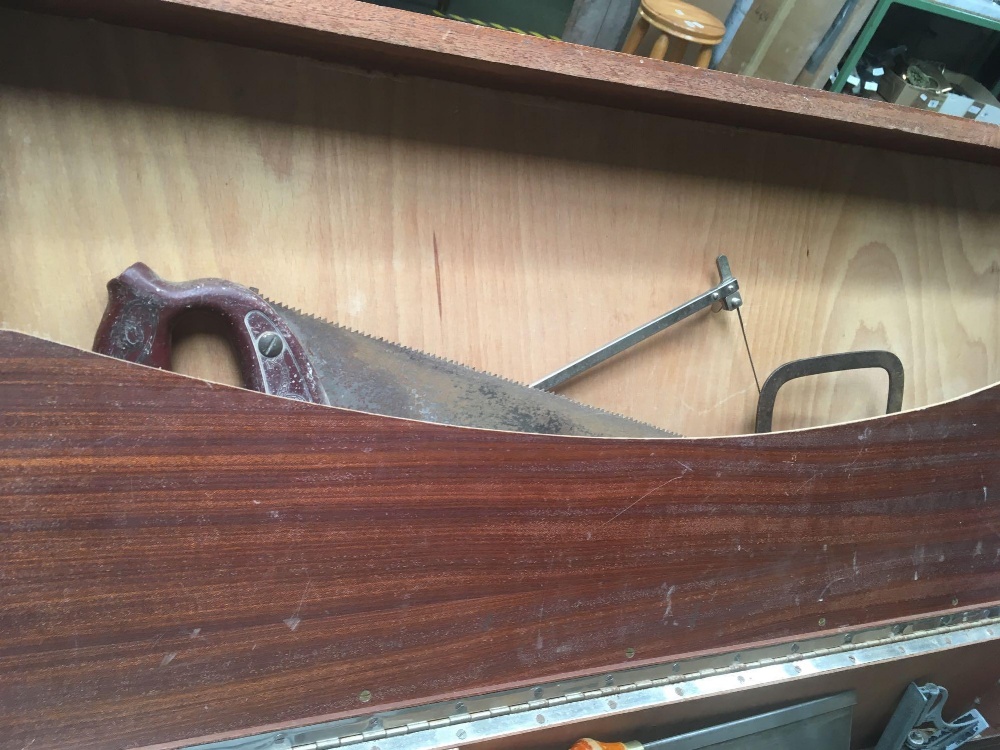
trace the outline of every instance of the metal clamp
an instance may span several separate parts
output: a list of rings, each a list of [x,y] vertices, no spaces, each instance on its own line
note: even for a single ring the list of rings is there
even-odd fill
[[[773,412],[778,391],[788,381],[806,376],[858,369],[881,368],[887,372],[889,378],[886,414],[899,412],[902,407],[904,380],[903,364],[895,354],[882,350],[864,351],[840,353],[795,360],[782,365],[773,371],[761,388],[756,417],[755,432],[760,433],[770,432],[772,428]]]
[[[714,313],[723,310],[732,311],[738,309],[743,303],[739,290],[739,283],[732,275],[727,257],[721,254],[716,260],[721,280],[713,288],[605,345],[531,384],[532,388],[548,391],[635,345],[655,334],[705,308],[711,306]]]
[[[942,711],[948,696],[947,689],[931,683],[920,687],[910,683],[874,750],[954,750],[969,741],[989,727],[989,725],[978,710],[971,710],[951,722],[943,720]]]

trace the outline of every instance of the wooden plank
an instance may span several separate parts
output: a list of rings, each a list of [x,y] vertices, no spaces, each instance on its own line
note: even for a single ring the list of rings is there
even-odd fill
[[[13,327],[89,348],[106,302],[105,283],[138,259],[175,281],[217,275],[259,288],[269,296],[334,321],[527,383],[714,285],[716,255],[727,252],[743,290],[749,339],[760,375],[793,358],[864,348],[891,348],[907,367],[906,408],[933,403],[1000,380],[1000,218],[998,169],[500,93],[423,79],[375,76],[291,57],[93,23],[9,11],[0,14],[0,253],[10,261],[0,279],[0,320]],[[735,315],[705,312],[565,388],[569,396],[691,436],[751,432],[756,393]],[[885,376],[860,374],[798,381],[779,397],[775,426],[782,429],[874,416],[885,408]],[[181,371],[235,384],[236,372],[223,367],[226,350],[207,337],[188,340],[177,361]]]
[[[196,736],[371,711],[721,650],[986,605],[1000,597],[1000,385],[927,409],[816,430],[733,438],[645,440],[580,439],[471,430],[348,412],[201,382],[4,331],[0,338],[0,550],[4,576],[0,613],[0,725],[6,745],[101,747],[180,742]]]
[[[63,0],[7,0],[9,4],[296,53],[379,70],[437,77],[511,90],[552,95],[562,98],[776,132],[996,164],[1000,162],[1000,131],[989,125],[886,104],[813,91],[807,94],[796,88],[607,52],[376,6],[357,0],[329,0],[323,3],[259,3],[252,0],[92,0],[85,3]]]

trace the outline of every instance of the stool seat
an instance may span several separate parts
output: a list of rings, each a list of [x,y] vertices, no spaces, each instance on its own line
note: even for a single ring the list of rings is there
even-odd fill
[[[721,21],[706,11],[680,0],[640,0],[640,6],[621,51],[633,55],[647,31],[653,26],[659,33],[649,54],[651,58],[676,62],[682,61],[689,43],[697,44],[699,49],[695,63],[695,67],[708,68],[712,53],[712,48],[723,39],[726,29]]]
[[[642,0],[639,12],[655,27],[664,32],[687,41],[702,44],[714,45],[719,43],[725,34],[725,26],[721,21],[711,14],[691,4],[674,0]]]

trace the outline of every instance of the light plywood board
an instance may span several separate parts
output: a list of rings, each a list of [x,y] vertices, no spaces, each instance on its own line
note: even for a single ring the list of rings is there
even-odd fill
[[[782,82],[794,82],[804,66],[831,26],[844,3],[839,0],[755,0],[719,64],[717,69]]]
[[[891,348],[907,366],[906,408],[927,404],[1000,380],[1000,246],[1000,171],[993,168],[514,95],[441,82],[367,74],[286,56],[70,20],[24,15],[15,25],[4,11],[0,24],[0,310],[2,325],[88,348],[105,303],[104,282],[140,259],[169,279],[224,276],[332,320],[528,383],[714,284],[716,254],[727,253],[743,290],[749,340],[761,375],[792,358],[870,347]],[[757,394],[734,315],[702,313],[565,388],[572,397],[694,436],[750,431]],[[884,408],[884,385],[874,376],[831,377],[802,384],[779,398],[776,428],[865,416]],[[218,347],[197,339],[180,358],[178,369],[222,380],[234,377]]]
[[[767,52],[795,5],[796,0],[754,0],[717,66],[719,70],[753,76],[763,56]]]

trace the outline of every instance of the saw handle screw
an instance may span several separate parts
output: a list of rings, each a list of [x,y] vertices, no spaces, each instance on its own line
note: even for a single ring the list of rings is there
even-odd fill
[[[146,265],[137,262],[108,283],[108,303],[95,337],[93,348],[95,352],[127,361],[163,369],[171,369],[174,325],[180,317],[192,311],[222,323],[237,356],[244,387],[264,393],[321,404],[329,402],[302,344],[269,302],[248,288],[223,279],[203,279],[176,283],[162,279]]]
[[[278,356],[284,350],[284,344],[279,334],[270,331],[264,333],[258,338],[257,345],[258,351],[264,356],[268,358],[273,358]]]

